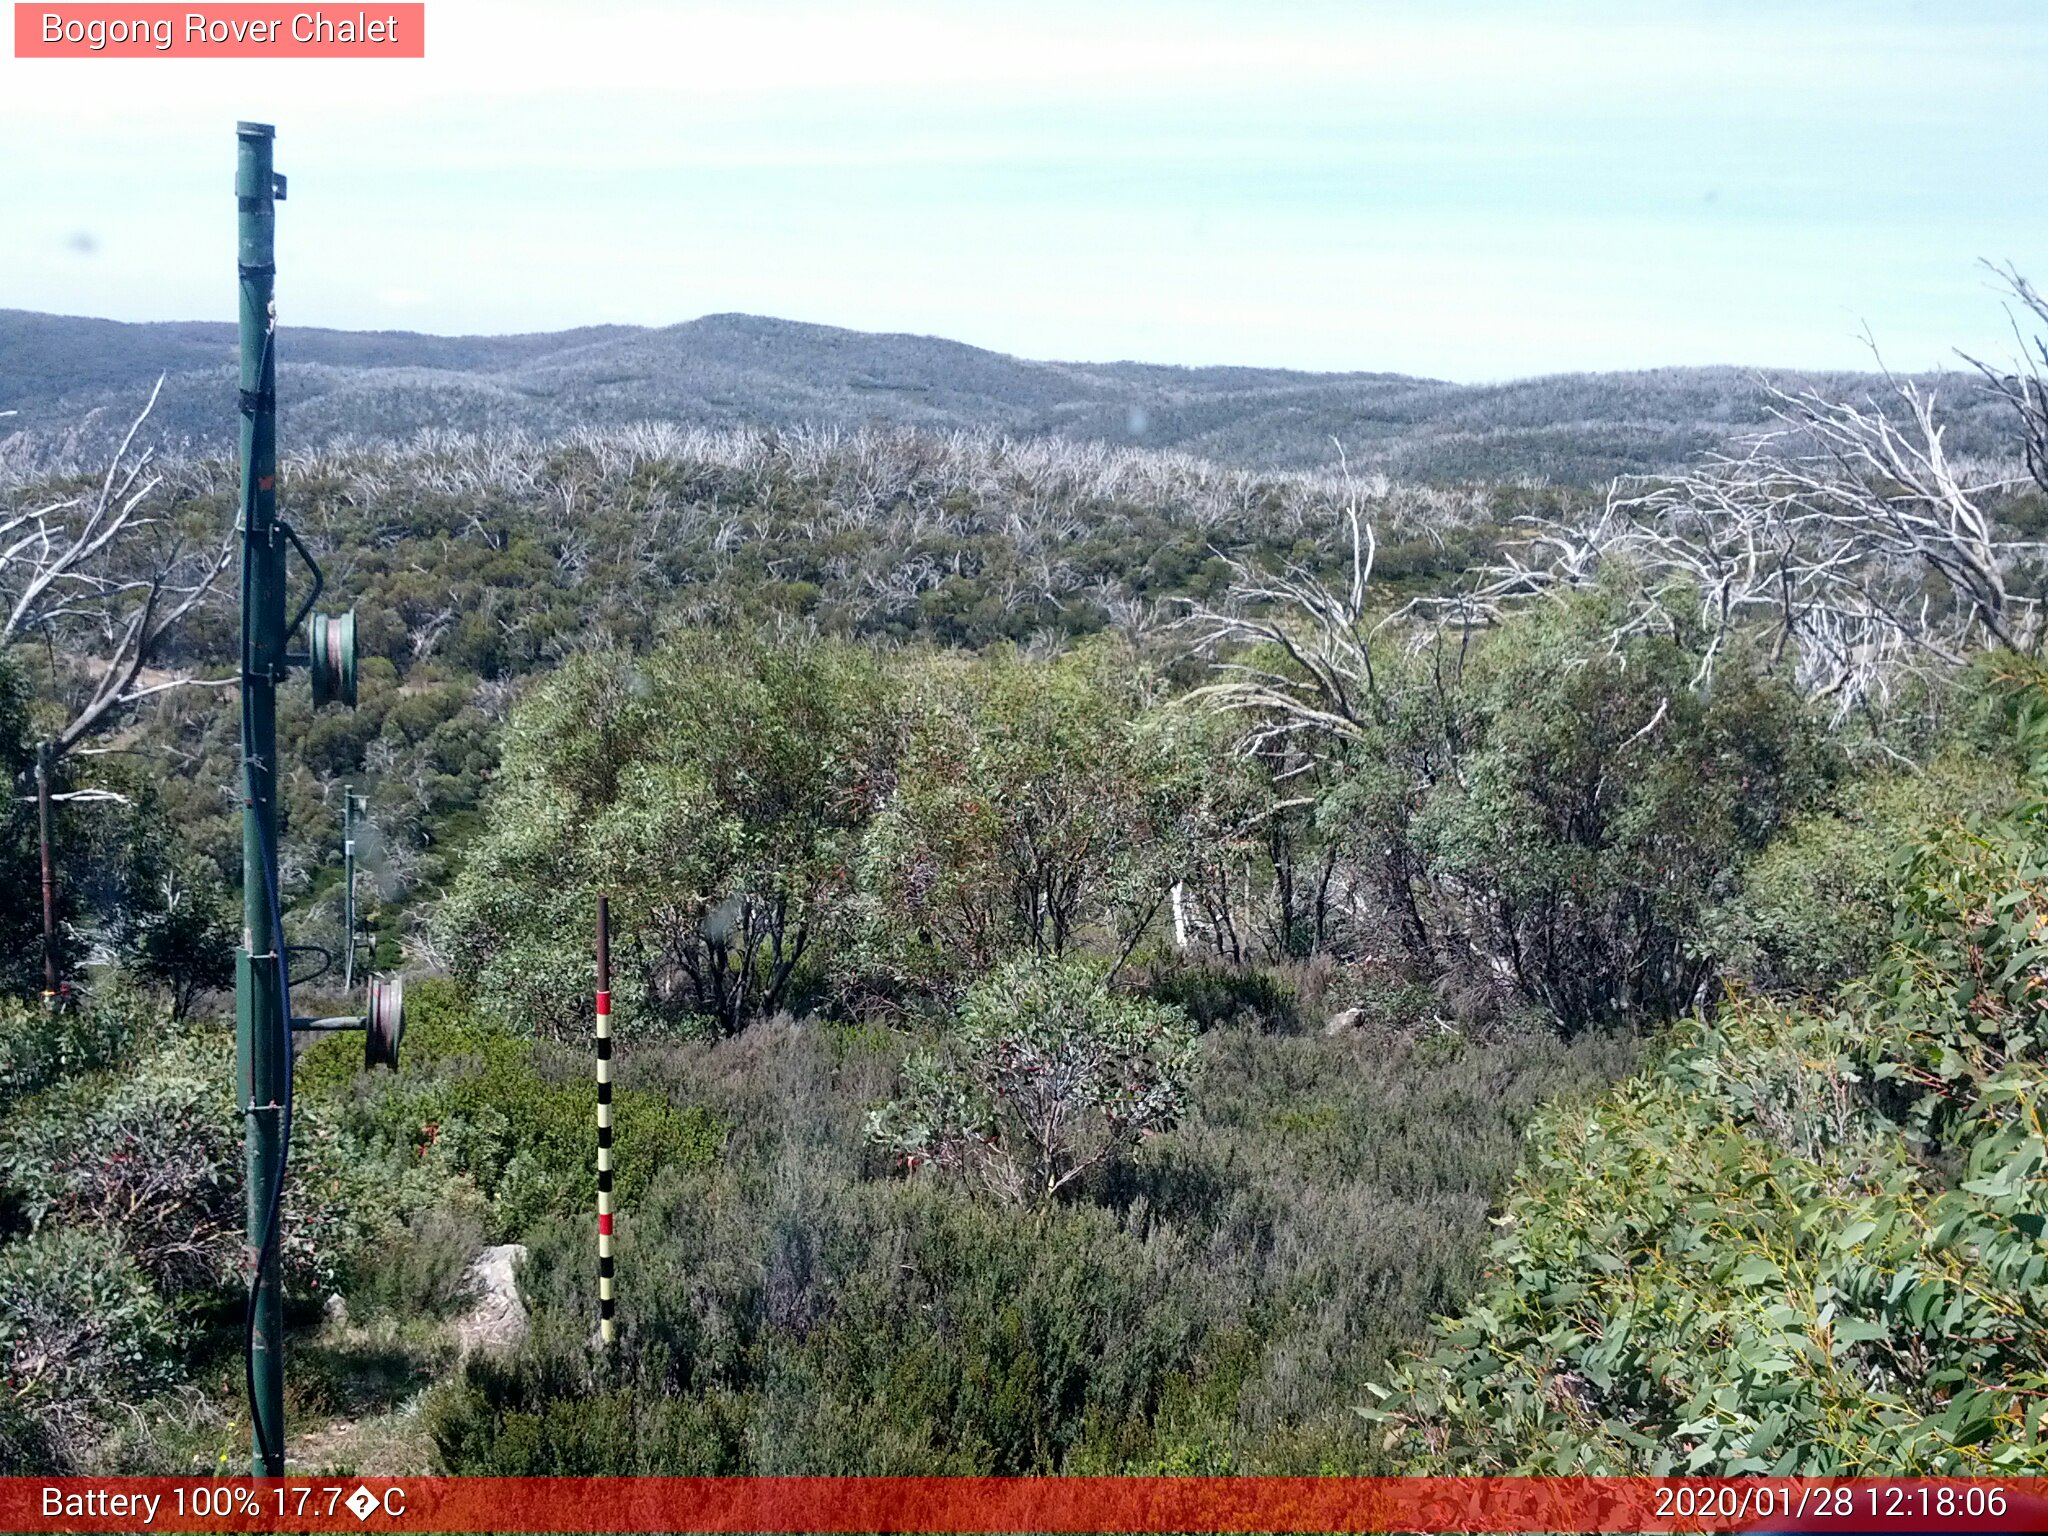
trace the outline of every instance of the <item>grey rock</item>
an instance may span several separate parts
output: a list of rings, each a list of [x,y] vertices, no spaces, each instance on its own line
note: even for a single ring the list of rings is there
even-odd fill
[[[1327,1036],[1335,1036],[1355,1031],[1364,1022],[1365,1012],[1362,1008],[1354,1007],[1340,1011],[1327,1021],[1323,1033]]]
[[[506,1244],[483,1248],[465,1272],[463,1287],[472,1304],[453,1324],[460,1357],[479,1352],[490,1355],[506,1355],[517,1349],[529,1330],[529,1315],[517,1290],[516,1271],[529,1252],[523,1244]]]

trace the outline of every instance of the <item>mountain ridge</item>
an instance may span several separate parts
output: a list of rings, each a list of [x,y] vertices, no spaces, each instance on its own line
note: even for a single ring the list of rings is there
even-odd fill
[[[1767,398],[1756,371],[1724,366],[1549,375],[1477,385],[1371,370],[1325,373],[1247,365],[1039,360],[909,332],[871,332],[723,311],[660,327],[605,325],[488,337],[289,326],[280,331],[280,407],[286,441],[313,447],[348,438],[406,439],[425,429],[546,434],[653,419],[708,426],[885,425],[937,430],[976,429],[1175,449],[1246,468],[1287,469],[1330,465],[1341,442],[1353,467],[1431,482],[1531,476],[1573,484],[1668,468],[1768,423]],[[160,372],[166,380],[151,428],[174,450],[224,448],[233,437],[236,326],[218,321],[128,322],[0,308],[0,411],[11,411],[8,459],[89,457],[124,429]],[[1866,394],[1882,382],[1873,374],[1780,373],[1784,384]],[[1967,401],[1951,446],[1993,442],[1990,402]]]

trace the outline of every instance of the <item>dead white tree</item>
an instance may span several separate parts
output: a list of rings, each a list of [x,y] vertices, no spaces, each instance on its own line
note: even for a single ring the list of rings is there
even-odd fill
[[[2015,481],[1972,474],[1947,452],[1935,392],[1889,376],[1889,400],[1852,403],[1768,387],[1777,428],[1675,475],[1617,480],[1599,514],[1583,522],[1531,521],[1524,542],[1483,573],[1474,600],[1487,607],[1588,587],[1621,565],[1632,574],[1632,602],[1610,641],[1653,628],[1697,633],[1702,657],[1695,681],[1705,687],[1728,641],[1741,632],[1768,638],[1774,660],[1789,657],[1798,682],[1810,695],[1834,699],[1838,719],[1863,702],[1884,699],[1903,672],[1958,666],[1982,648],[2030,652],[2041,643],[2039,600],[2014,590],[2015,575],[2030,574],[2041,547],[2004,537],[1989,507]]]
[[[232,531],[217,548],[193,543],[154,499],[164,482],[152,448],[134,451],[137,438],[153,410],[164,380],[160,378],[95,486],[66,497],[30,493],[22,504],[0,508],[0,648],[37,643],[45,654],[52,687],[63,701],[63,721],[37,748],[35,776],[42,844],[46,992],[57,993],[58,965],[50,806],[55,799],[106,798],[103,792],[55,793],[52,784],[57,765],[146,699],[180,688],[232,686],[238,677],[150,676],[181,624],[210,594],[233,553]]]
[[[1698,657],[1692,684],[1705,690],[1732,644],[1761,644],[1809,696],[1831,700],[1838,725],[1860,706],[1882,707],[1903,675],[1952,669],[1986,648],[2032,653],[2041,645],[2040,548],[2009,539],[1994,517],[1995,500],[2018,482],[1977,471],[1949,454],[1934,392],[1889,376],[1890,398],[1857,403],[1771,389],[1775,430],[1676,475],[1620,480],[1589,517],[1526,520],[1522,537],[1456,594],[1399,604],[1373,601],[1369,590],[1378,541],[1345,472],[1348,571],[1292,563],[1274,574],[1237,560],[1230,602],[1191,613],[1217,676],[1196,696],[1244,717],[1241,751],[1299,750],[1302,773],[1317,776],[1364,740],[1411,799],[1459,768],[1455,742],[1388,729],[1410,703],[1454,690],[1471,636],[1527,603],[1559,600],[1609,581],[1620,598],[1617,618],[1593,644],[1615,655],[1641,634],[1671,634]],[[1416,954],[1432,950],[1414,899],[1421,872],[1394,835],[1376,881]],[[1620,750],[1657,731],[1672,711],[1666,698]]]
[[[1378,547],[1376,531],[1363,516],[1360,495],[1338,445],[1346,491],[1340,508],[1349,537],[1349,580],[1340,591],[1304,565],[1290,561],[1278,574],[1266,573],[1239,559],[1224,556],[1233,574],[1230,603],[1221,609],[1197,605],[1190,614],[1199,634],[1196,650],[1217,659],[1218,681],[1196,690],[1194,696],[1216,707],[1243,713],[1256,722],[1240,745],[1249,754],[1298,737],[1354,739],[1365,732],[1378,688],[1373,651],[1381,625],[1366,625],[1366,603]]]
[[[2017,363],[2013,369],[1997,369],[1968,354],[1962,354],[2019,416],[2023,457],[2030,475],[2043,490],[2048,492],[2048,302],[2011,263],[2002,268],[1986,263],[2024,313],[2043,329],[2029,339],[2020,318],[2008,308],[2017,347]]]
[[[1392,725],[1416,688],[1434,688],[1440,697],[1452,685],[1477,617],[1472,603],[1449,603],[1439,613],[1413,601],[1373,613],[1370,600],[1379,540],[1340,444],[1339,575],[1335,584],[1303,563],[1289,562],[1276,574],[1227,556],[1234,580],[1223,607],[1193,606],[1187,620],[1196,632],[1195,652],[1211,658],[1217,680],[1191,692],[1190,700],[1241,717],[1237,751],[1270,763],[1273,782],[1292,794],[1344,773],[1342,760],[1363,741],[1418,795],[1455,763],[1428,732],[1412,740]],[[1406,836],[1395,834],[1360,852],[1370,867],[1340,871],[1337,845],[1323,850],[1317,871],[1306,871],[1318,934],[1329,917],[1333,889],[1346,888],[1345,909],[1372,907],[1391,923],[1409,954],[1434,965],[1435,942],[1421,906],[1425,875]],[[1276,904],[1291,927],[1296,901],[1291,863],[1275,848]],[[1418,635],[1438,641],[1432,668],[1420,669],[1401,663]],[[1311,805],[1315,791],[1278,801],[1270,810]]]
[[[163,483],[152,448],[133,454],[135,440],[154,408],[163,381],[161,377],[94,489],[52,500],[37,498],[0,514],[0,647],[32,640],[42,644],[59,669],[85,684],[67,704],[68,720],[49,742],[59,757],[105,726],[111,717],[149,697],[182,687],[231,685],[234,677],[204,679],[183,675],[144,681],[144,673],[160,658],[170,638],[213,589],[233,554],[231,536],[214,548],[196,547],[150,500]]]

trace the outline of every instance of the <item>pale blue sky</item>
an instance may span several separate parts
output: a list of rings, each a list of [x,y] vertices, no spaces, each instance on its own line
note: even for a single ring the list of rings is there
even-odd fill
[[[2048,111],[2048,4],[2040,0],[1738,0],[1080,3],[1010,0],[539,4],[526,0],[430,0],[424,62],[0,61],[0,305],[140,319],[232,317],[232,122],[273,119],[293,195],[280,213],[280,310],[286,323],[459,332],[539,330],[606,321],[664,324],[723,309],[944,335],[1029,356],[1394,370],[1463,379],[1668,363],[1865,367],[1867,325],[1894,366],[1919,368],[2011,342],[1978,258],[2011,259],[2048,281],[2048,188],[2036,142]]]

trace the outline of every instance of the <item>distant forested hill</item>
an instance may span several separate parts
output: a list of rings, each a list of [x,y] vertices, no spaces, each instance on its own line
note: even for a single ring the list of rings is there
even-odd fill
[[[1679,463],[1763,421],[1762,397],[1754,371],[1722,367],[1558,376],[1469,386],[1383,373],[1316,374],[1275,369],[1038,362],[930,337],[862,332],[728,313],[659,329],[611,326],[523,336],[467,337],[289,328],[280,333],[282,424],[288,447],[315,447],[348,438],[406,439],[427,428],[540,434],[653,419],[714,426],[901,424],[939,430],[964,427],[1171,448],[1254,469],[1327,466],[1340,439],[1355,465],[1423,482],[1534,476],[1561,483],[1587,483]],[[137,324],[0,309],[0,405],[14,458],[92,456],[127,422],[159,372],[169,375],[152,428],[183,450],[227,445],[233,432],[235,329],[225,322]],[[1996,417],[1970,380],[1956,377],[1944,389],[1961,412],[1950,447],[1964,452],[1997,439],[1983,428]],[[1780,375],[1780,383],[1853,394],[1875,382],[1850,375]]]

